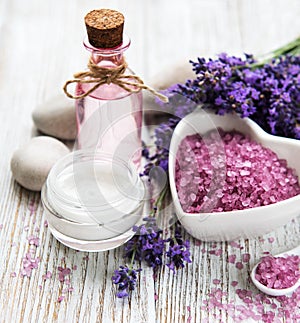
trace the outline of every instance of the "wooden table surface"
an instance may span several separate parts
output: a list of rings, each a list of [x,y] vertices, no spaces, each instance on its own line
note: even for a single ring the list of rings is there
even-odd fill
[[[12,180],[9,164],[13,150],[29,141],[33,132],[31,113],[36,105],[61,90],[62,83],[74,73],[86,66],[87,55],[82,45],[84,30],[83,17],[91,9],[106,7],[118,9],[126,15],[126,30],[133,40],[127,58],[133,69],[147,80],[169,64],[178,60],[210,55],[223,51],[234,53],[251,52],[257,54],[265,53],[295,38],[300,33],[300,0],[113,0],[109,1],[49,0],[0,0],[0,97],[1,128],[0,145],[1,149],[0,168],[0,322],[171,322],[236,322],[243,317],[241,304],[245,306],[237,293],[237,288],[258,292],[249,281],[250,268],[266,250],[275,254],[296,246],[300,241],[299,218],[263,237],[231,243],[206,243],[197,241],[190,237],[192,262],[175,276],[166,268],[161,269],[154,280],[152,270],[144,266],[136,290],[129,299],[121,300],[115,297],[115,289],[111,281],[112,272],[122,264],[122,248],[100,253],[77,252],[65,247],[54,239],[44,224],[44,215],[39,193],[34,193],[22,188]],[[21,277],[23,258],[31,248],[40,261],[29,277]],[[217,287],[224,292],[222,304],[233,304],[232,314],[214,305],[207,305]],[[71,272],[64,281],[59,280],[59,267],[70,268]],[[242,262],[243,269],[227,261],[230,255],[236,255],[235,263]],[[30,235],[39,239],[39,246],[30,245]],[[250,261],[243,262],[243,254],[250,254]],[[263,305],[265,311],[271,310],[271,304]],[[231,286],[232,281],[238,281],[238,287]],[[52,273],[52,277],[44,277],[48,271]],[[293,309],[299,312],[299,303]],[[286,321],[278,316],[279,322]]]

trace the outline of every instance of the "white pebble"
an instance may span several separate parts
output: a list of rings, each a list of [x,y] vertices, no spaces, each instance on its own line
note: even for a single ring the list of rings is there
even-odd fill
[[[14,152],[11,161],[11,169],[14,179],[21,185],[29,190],[40,191],[45,181],[50,170],[57,160],[69,153],[69,149],[61,142],[53,138],[44,136],[34,138],[26,145]]]
[[[75,100],[69,99],[63,94],[58,95],[39,105],[33,112],[32,117],[35,124],[38,129],[42,132],[46,134],[57,138],[69,140],[75,140],[77,132],[76,125]]]

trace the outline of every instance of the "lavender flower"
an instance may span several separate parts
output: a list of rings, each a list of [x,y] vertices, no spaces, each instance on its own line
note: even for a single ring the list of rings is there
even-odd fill
[[[169,263],[167,263],[167,266],[174,272],[178,269],[183,268],[185,262],[187,263],[191,263],[190,254],[190,244],[189,240],[183,241],[181,234],[179,225],[175,225],[175,230],[174,237],[172,237],[167,240],[169,243],[169,248],[166,254],[169,259]]]
[[[113,275],[112,278],[113,283],[117,285],[118,286],[118,290],[117,297],[119,298],[123,298],[128,296],[128,292],[134,290],[136,284],[137,278],[137,273],[141,271],[141,269],[131,269],[126,266],[121,266],[120,265],[119,270],[115,270]]]
[[[165,242],[162,238],[162,231],[157,227],[155,218],[151,217],[143,219],[147,222],[139,226],[134,226],[133,230],[136,234],[130,241],[126,243],[125,248],[125,257],[129,259],[140,260],[138,261],[144,260],[151,268],[156,269],[162,264],[162,257],[164,249]]]

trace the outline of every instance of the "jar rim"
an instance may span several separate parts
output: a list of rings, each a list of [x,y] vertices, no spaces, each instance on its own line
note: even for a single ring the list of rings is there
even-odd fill
[[[53,196],[58,201],[71,207],[75,207],[82,206],[82,203],[77,202],[60,188],[57,184],[58,182],[59,175],[63,173],[66,168],[76,164],[91,161],[95,163],[110,163],[111,165],[115,165],[127,172],[130,185],[138,189],[141,194],[136,199],[140,200],[145,198],[145,189],[133,163],[125,160],[117,156],[105,152],[86,149],[82,149],[71,152],[60,159],[56,162],[50,171],[46,182],[48,189],[50,189]],[[108,205],[106,203],[88,204],[84,203],[84,206],[93,209],[103,208]],[[109,202],[113,205],[117,206],[124,201],[124,198],[120,198]],[[131,193],[131,200],[133,195]],[[128,194],[127,198],[130,198]]]

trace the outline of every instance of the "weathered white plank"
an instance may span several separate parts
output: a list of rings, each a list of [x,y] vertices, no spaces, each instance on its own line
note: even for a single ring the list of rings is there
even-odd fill
[[[54,239],[45,226],[39,194],[24,190],[12,181],[9,169],[9,162],[12,152],[31,137],[32,129],[31,112],[37,104],[61,89],[63,83],[72,73],[85,67],[87,55],[81,44],[84,31],[83,18],[85,13],[97,6],[114,8],[123,11],[127,19],[126,29],[132,40],[132,45],[126,56],[133,69],[147,79],[156,74],[165,66],[182,58],[187,59],[210,55],[223,51],[235,53],[247,52],[264,53],[290,40],[298,34],[300,29],[300,3],[296,0],[196,0],[182,1],[126,0],[99,1],[96,5],[93,1],[56,0],[43,2],[36,0],[1,0],[0,5],[0,107],[1,127],[0,146],[2,150],[0,161],[0,226],[0,282],[0,322],[161,322],[203,322],[206,317],[211,322],[235,322],[225,313],[213,308],[209,311],[202,310],[203,303],[214,288],[213,279],[220,279],[220,286],[227,294],[224,302],[240,302],[230,283],[235,280],[239,281],[240,288],[255,289],[248,281],[250,268],[259,258],[262,252],[268,250],[276,254],[299,244],[299,219],[264,237],[264,241],[257,239],[240,242],[242,249],[235,248],[226,243],[212,244],[196,242],[193,238],[191,251],[193,263],[175,276],[166,268],[158,272],[154,282],[152,270],[144,267],[136,290],[130,299],[123,301],[115,298],[115,290],[111,280],[113,270],[123,263],[121,248],[113,251],[93,254],[74,251],[63,246]],[[35,248],[35,254],[42,259],[37,270],[33,270],[31,278],[19,277],[23,258],[30,247],[27,239],[30,234],[40,238],[40,245]],[[238,260],[246,252],[252,255],[249,265],[245,264],[241,271],[226,261],[228,255],[236,254]],[[60,282],[58,278],[58,266],[71,268],[70,285]],[[222,249],[222,256],[216,256],[209,253],[213,249]],[[44,281],[43,277],[49,269],[53,277]],[[69,287],[75,288],[72,292],[62,292]],[[65,299],[59,304],[58,298],[63,295]],[[270,243],[267,237],[274,237],[274,242]]]

